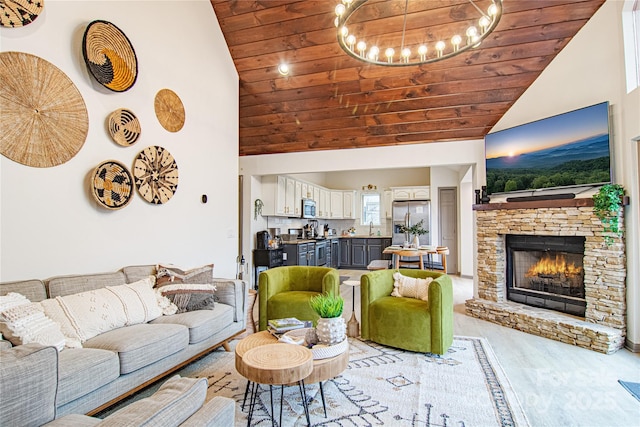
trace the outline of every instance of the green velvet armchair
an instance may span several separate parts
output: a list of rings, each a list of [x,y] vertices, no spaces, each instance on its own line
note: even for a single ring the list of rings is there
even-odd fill
[[[266,270],[260,273],[259,278],[258,296],[259,300],[259,330],[266,330],[268,319],[295,317],[301,320],[310,320],[315,324],[319,316],[312,310],[309,304],[309,298],[322,293],[334,293],[339,296],[340,290],[339,274],[336,269],[325,267],[303,266],[284,266]]]
[[[403,269],[397,270],[389,269],[366,273],[361,278],[361,338],[385,345],[417,352],[428,352],[438,354],[444,354],[453,342],[453,295],[451,278],[447,274],[422,270]],[[393,274],[398,271],[405,276],[421,278],[433,277],[435,279],[429,285],[427,301],[411,298],[390,296],[394,286]]]

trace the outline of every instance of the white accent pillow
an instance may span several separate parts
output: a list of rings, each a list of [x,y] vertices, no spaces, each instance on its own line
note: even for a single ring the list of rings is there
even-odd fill
[[[120,300],[123,306],[126,318],[125,326],[148,322],[162,315],[162,312],[157,301],[156,294],[153,288],[155,284],[155,276],[150,276],[133,283],[116,286],[108,286],[105,288],[114,293]]]
[[[406,297],[418,299],[425,301],[428,301],[428,292],[429,284],[434,280],[431,277],[424,279],[405,276],[398,272],[393,273],[394,283],[394,289],[391,294],[393,297]]]
[[[37,303],[32,303],[23,295],[16,293],[10,293],[5,296],[0,296],[0,330],[3,336],[14,345],[19,345],[31,343],[36,343],[48,346],[54,346],[59,352],[65,347],[65,338],[60,329],[61,327],[44,314],[41,306]]]
[[[147,322],[161,316],[162,311],[153,287],[155,278],[151,276],[133,283],[98,289],[81,293],[48,299],[41,302],[45,312],[52,319],[60,324],[62,332],[67,339],[67,347],[81,347],[83,342],[102,333],[125,326]]]

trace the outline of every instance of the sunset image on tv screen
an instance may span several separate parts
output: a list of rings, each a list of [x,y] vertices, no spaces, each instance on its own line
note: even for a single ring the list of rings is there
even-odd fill
[[[486,171],[487,177],[487,192],[491,194],[527,190],[606,183],[611,181],[610,161],[609,118],[608,102],[598,104],[486,135],[485,140]]]

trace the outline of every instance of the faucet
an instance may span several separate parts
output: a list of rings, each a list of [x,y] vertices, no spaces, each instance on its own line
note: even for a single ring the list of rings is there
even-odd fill
[[[373,225],[373,221],[370,221],[369,228],[369,236],[373,236],[373,231],[372,229]]]

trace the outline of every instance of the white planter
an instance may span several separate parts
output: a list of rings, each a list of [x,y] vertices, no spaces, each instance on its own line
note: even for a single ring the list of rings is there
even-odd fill
[[[328,345],[333,345],[342,342],[346,337],[346,323],[342,317],[337,317],[335,318],[320,318],[317,323],[316,332],[319,342]]]

